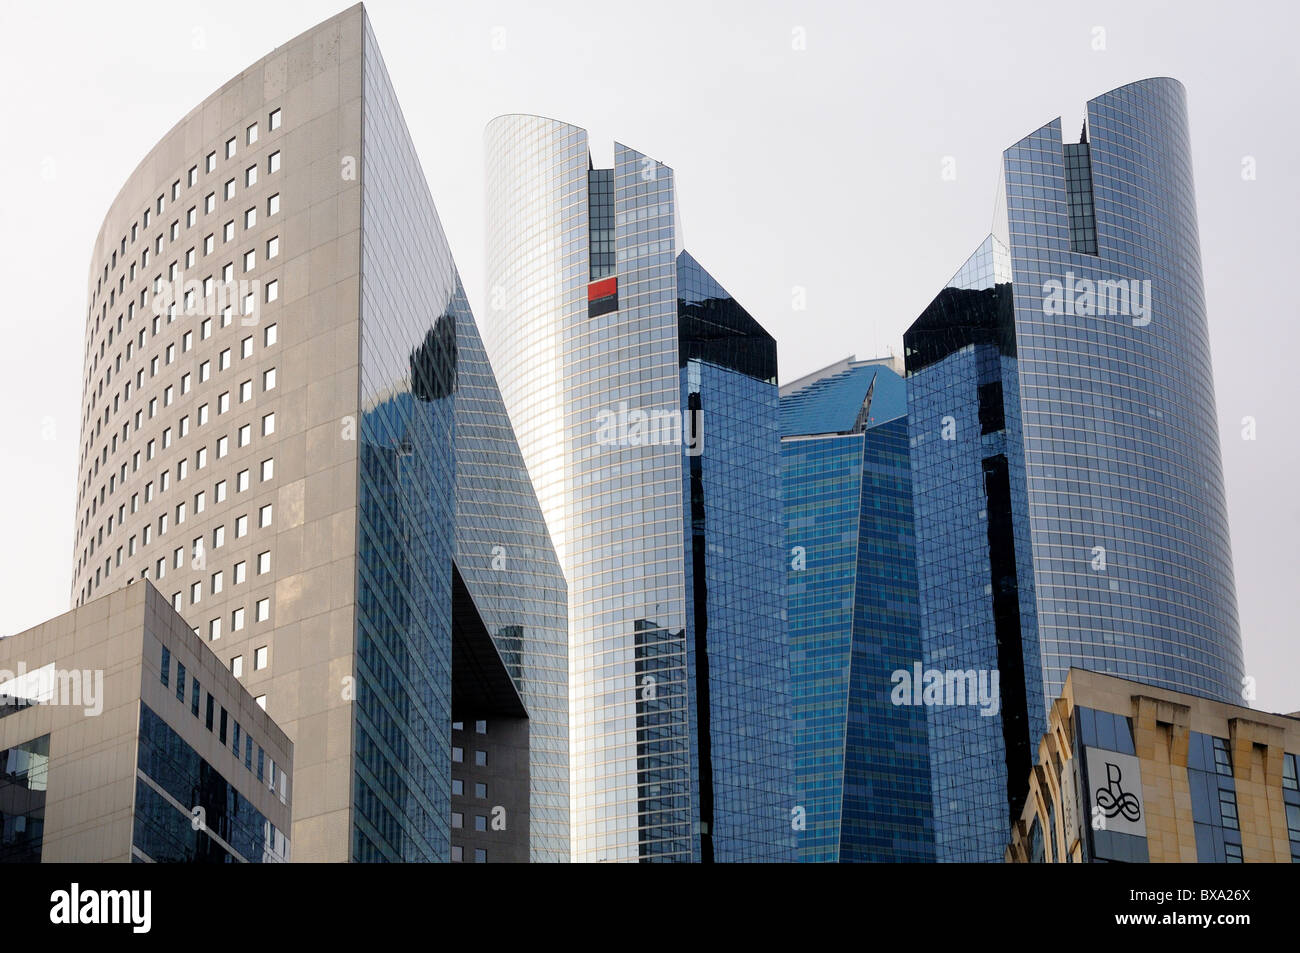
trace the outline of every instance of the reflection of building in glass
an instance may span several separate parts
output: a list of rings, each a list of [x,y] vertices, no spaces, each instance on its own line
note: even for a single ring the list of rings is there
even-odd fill
[[[1090,102],[1083,141],[1064,144],[1058,119],[1005,150],[993,233],[905,334],[922,636],[927,667],[1000,672],[1001,712],[991,718],[968,706],[935,707],[928,711],[936,840],[939,860],[999,860],[1008,818],[1021,814],[1035,741],[1046,732],[1046,701],[1059,695],[1070,667],[1110,673],[1226,702],[1240,696],[1242,664],[1211,375],[1184,90],[1174,79],[1151,79],[1121,87]]]
[[[933,861],[934,855],[925,708],[892,704],[892,672],[911,669],[921,659],[904,380],[891,368],[892,361],[856,361],[851,358],[784,386],[780,395],[787,559],[788,624],[790,633],[796,781],[795,802],[805,813],[798,858],[807,862]]]
[[[775,344],[769,335],[680,247],[672,169],[618,143],[612,169],[592,169],[585,129],[533,116],[504,116],[487,127],[489,316],[484,325],[486,342],[569,587],[574,858],[584,860],[777,860],[793,858],[787,643],[784,634]]]
[[[1022,813],[1014,820],[1004,858],[1010,862],[1199,862],[1203,863],[1300,862],[1300,779],[1296,776],[1300,749],[1300,717],[1274,714],[1074,668],[1048,714],[1048,729],[1039,742],[1037,763],[1027,778],[1027,797]]]
[[[292,838],[296,860],[449,860],[452,855],[453,721],[465,710],[529,754],[511,773],[508,829],[490,829],[501,850],[479,844],[467,859],[568,860],[567,637],[563,578],[365,10],[359,4],[280,47],[202,103],[158,144],[133,175],[104,220],[92,262],[74,589],[77,605],[140,578],[149,578],[294,741],[303,785]],[[159,288],[193,280],[194,292],[165,299]],[[217,295],[237,275],[248,295]],[[476,677],[457,678],[458,658]]]

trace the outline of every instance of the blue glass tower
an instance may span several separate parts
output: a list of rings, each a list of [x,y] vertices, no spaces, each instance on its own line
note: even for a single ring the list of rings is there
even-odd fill
[[[455,645],[480,623],[493,644],[464,648],[459,657],[477,669],[508,675],[505,710],[521,707],[530,723],[529,786],[529,856],[534,860],[568,860],[567,645],[563,578],[417,157],[367,20],[363,64],[360,372],[362,401],[359,479],[356,747],[352,859],[449,860]],[[453,580],[462,581],[473,625],[458,625]]]
[[[1124,86],[1091,101],[1081,141],[1064,143],[1059,118],[1005,151],[993,233],[905,335],[923,639],[927,667],[1000,672],[1001,712],[991,718],[970,707],[943,705],[929,710],[936,837],[940,860],[998,860],[1025,791],[1034,742],[1044,730],[1045,707],[1059,692],[1071,665],[1226,701],[1241,697],[1242,660],[1216,421],[1184,89],[1174,80],[1159,77]]]
[[[795,725],[796,805],[803,810],[798,859],[807,862],[927,861],[935,859],[924,707],[894,705],[891,699],[892,672],[911,669],[921,657],[904,381],[884,362],[857,362],[850,358],[781,389],[781,422],[791,675]]]
[[[673,169],[617,142],[612,168],[593,168],[585,130],[540,116],[500,116],[487,127],[488,301],[483,337],[568,584],[573,857],[583,862],[793,860],[789,683],[783,587],[776,348],[772,337],[681,247]]]
[[[679,358],[687,440],[683,442],[683,473],[686,526],[687,688],[691,750],[696,782],[692,787],[692,808],[700,832],[693,840],[694,861],[792,860],[795,838],[790,822],[792,743],[787,636],[781,624],[784,599],[779,572],[783,543],[776,376],[776,347],[774,339],[684,250],[677,257]]]

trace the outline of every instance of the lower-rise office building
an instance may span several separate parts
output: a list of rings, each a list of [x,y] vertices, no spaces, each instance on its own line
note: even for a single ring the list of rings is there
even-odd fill
[[[133,862],[253,863],[290,861],[293,745],[240,682],[148,581],[114,591],[27,631],[0,640],[0,862]]]
[[[1300,862],[1300,716],[1273,714],[1102,674],[1071,668],[1062,693],[1049,710],[1048,729],[1038,746],[1038,762],[1029,774],[1026,806],[1012,827],[1005,858],[1008,862],[1275,862]]]
[[[929,766],[924,707],[894,704],[894,672],[910,673],[921,657],[906,413],[906,388],[895,360],[859,361],[849,358],[781,388],[782,459],[787,556],[788,623],[794,717],[795,800],[801,862],[933,861],[934,857]]]

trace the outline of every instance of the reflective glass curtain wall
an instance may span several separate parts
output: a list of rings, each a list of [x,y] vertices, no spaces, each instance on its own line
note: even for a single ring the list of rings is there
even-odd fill
[[[969,707],[938,706],[930,711],[936,835],[941,860],[1001,860],[1010,817],[1018,814],[1033,743],[1042,734],[1045,705],[1059,694],[1071,665],[1230,702],[1241,695],[1242,660],[1218,441],[1183,86],[1164,77],[1123,86],[1089,102],[1085,142],[1064,144],[1058,119],[1007,149],[993,235],[905,335],[923,636],[928,664],[943,669],[1000,669],[1001,711],[992,719]]]
[[[733,624],[719,614],[717,641],[697,652],[693,627],[696,588],[687,589],[695,543],[689,496],[691,458],[681,444],[692,379],[704,383],[717,356],[703,353],[694,379],[679,357],[678,242],[672,169],[616,142],[612,170],[592,169],[585,130],[530,115],[494,119],[486,131],[488,202],[488,311],[483,337],[569,588],[571,782],[573,859],[584,861],[681,861],[772,853],[744,840],[769,836],[741,820],[762,817],[762,830],[781,840],[770,825],[777,809],[741,799],[740,790],[767,792],[780,733],[762,721],[739,723],[729,712],[750,711],[753,694],[729,681],[763,672],[781,637],[767,628],[753,633],[755,668],[739,677],[742,661],[712,654],[732,652]],[[707,532],[727,537],[728,488],[715,490],[719,508]],[[717,377],[719,406],[750,399],[743,386]],[[699,733],[700,681],[721,694]],[[767,424],[761,400],[744,421],[750,440]],[[733,581],[726,558],[717,559],[719,589]],[[731,471],[719,458],[700,484]],[[754,753],[743,754],[742,733],[753,732]],[[712,665],[707,679],[696,680],[700,660]],[[779,588],[779,565],[773,564],[771,589]]]
[[[921,659],[904,382],[890,370],[864,361],[782,393],[782,447],[796,775],[795,803],[805,811],[798,856],[802,862],[926,861],[935,858],[924,708],[892,704],[892,673]]]

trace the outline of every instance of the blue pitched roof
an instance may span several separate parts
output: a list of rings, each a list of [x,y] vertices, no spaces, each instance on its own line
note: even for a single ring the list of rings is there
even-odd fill
[[[885,366],[865,363],[817,380],[795,392],[782,396],[780,402],[780,423],[782,436],[834,433],[845,433],[853,431],[867,396],[871,393],[871,402],[865,424],[866,429],[907,414],[905,380]]]

